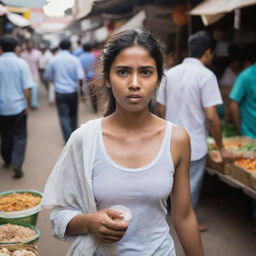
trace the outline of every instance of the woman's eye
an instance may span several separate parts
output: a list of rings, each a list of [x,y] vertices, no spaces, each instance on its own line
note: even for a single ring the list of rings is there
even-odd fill
[[[117,71],[118,75],[122,76],[126,76],[128,73],[128,71],[126,70],[119,70]]]
[[[148,70],[145,70],[141,71],[142,76],[148,77],[149,76],[152,74],[152,71]]]

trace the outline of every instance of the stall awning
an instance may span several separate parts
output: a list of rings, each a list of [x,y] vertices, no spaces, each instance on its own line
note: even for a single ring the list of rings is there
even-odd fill
[[[1,0],[5,5],[14,6],[23,7],[38,8],[42,8],[47,2],[47,0]]]
[[[205,26],[212,24],[224,16],[225,14],[237,9],[248,6],[252,5],[256,5],[256,0],[206,0],[191,10],[190,13],[192,15],[200,15]]]
[[[140,1],[140,0],[109,0],[75,0],[75,3],[73,9],[73,15],[75,19],[79,19],[90,16],[99,16],[103,14],[107,14],[122,15],[131,12],[132,9],[135,4],[136,3]]]
[[[146,17],[146,14],[144,10],[142,11],[141,11],[134,16],[126,23],[115,32],[120,32],[128,29],[132,29],[141,28],[143,27],[143,23]]]
[[[8,9],[4,6],[1,4],[0,5],[0,16],[4,15],[4,14],[8,13]]]
[[[13,13],[7,13],[6,15],[10,22],[19,27],[24,27],[29,26],[31,25],[29,20],[26,19],[21,16],[21,15]]]
[[[95,1],[98,1],[96,0],[75,0],[74,6],[73,9],[73,14],[75,18],[75,19],[79,19],[88,15],[92,9],[92,7]]]

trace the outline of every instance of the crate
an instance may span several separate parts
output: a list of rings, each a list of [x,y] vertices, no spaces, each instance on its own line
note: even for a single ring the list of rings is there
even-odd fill
[[[251,174],[249,171],[235,164],[229,164],[228,166],[227,164],[228,171],[227,171],[229,176],[230,176],[236,180],[249,187],[252,187]]]
[[[256,173],[251,173],[251,177],[250,175],[251,181],[251,188],[255,190],[256,190]]]
[[[212,151],[208,153],[206,161],[206,166],[223,174],[225,174],[225,164],[221,159],[220,155],[218,151]]]

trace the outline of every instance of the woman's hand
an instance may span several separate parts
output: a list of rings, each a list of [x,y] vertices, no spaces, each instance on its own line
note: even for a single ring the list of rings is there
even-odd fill
[[[87,214],[86,216],[88,228],[89,233],[90,233],[96,237],[97,237],[106,243],[111,243],[118,242],[124,235],[128,227],[128,225],[126,222],[122,222],[123,217],[121,213],[120,212],[109,209],[105,209],[103,210],[95,213]]]

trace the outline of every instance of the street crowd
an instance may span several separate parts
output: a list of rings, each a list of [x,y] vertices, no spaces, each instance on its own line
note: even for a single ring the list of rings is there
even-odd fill
[[[233,155],[225,149],[222,141],[220,108],[225,97],[225,110],[231,116],[223,115],[233,122],[238,135],[256,138],[256,67],[252,57],[250,64],[242,66],[236,58],[232,60],[220,79],[209,68],[214,60],[214,54],[217,47],[216,41],[209,32],[201,31],[190,36],[188,40],[188,56],[180,64],[164,69],[164,59],[157,41],[147,32],[136,30],[129,30],[116,35],[109,39],[103,50],[93,50],[91,44],[78,41],[76,49],[72,49],[71,41],[67,38],[60,40],[59,49],[53,53],[42,43],[37,51],[32,41],[27,41],[24,50],[17,50],[18,42],[13,36],[5,36],[1,38],[0,75],[0,120],[1,152],[5,167],[14,169],[14,178],[21,178],[23,174],[22,165],[25,153],[27,133],[26,122],[28,113],[40,107],[38,99],[38,85],[43,84],[48,92],[49,103],[55,102],[63,136],[66,146],[45,187],[44,206],[52,205],[51,219],[55,236],[63,239],[74,235],[76,239],[70,249],[69,255],[84,255],[79,252],[91,250],[91,255],[103,256],[107,249],[105,244],[116,244],[118,255],[140,255],[140,251],[148,255],[175,255],[175,249],[164,219],[168,209],[171,213],[173,222],[186,255],[203,255],[199,232],[207,231],[208,227],[195,218],[194,210],[198,203],[206,165],[208,131],[215,141],[223,161],[233,161]],[[96,64],[99,59],[102,64],[103,79],[99,83],[104,83],[109,99],[104,117],[90,122],[77,129],[77,121],[79,97],[83,101],[88,93],[94,111],[97,112],[100,104],[97,97],[97,78]],[[122,219],[123,215],[109,208],[115,204],[123,204],[132,210],[134,218],[128,223],[113,220]],[[254,200],[253,217],[256,221],[256,205]],[[150,223],[150,231],[146,226]]]
[[[78,103],[78,96],[77,83],[80,87],[80,93],[82,97],[86,91],[90,91],[86,85],[94,76],[94,67],[99,54],[97,50],[93,52],[90,44],[84,44],[82,49],[81,44],[71,53],[71,42],[67,39],[61,41],[58,50],[57,48],[49,49],[46,43],[39,44],[39,49],[35,48],[34,44],[32,40],[27,40],[21,48],[18,41],[12,36],[6,35],[1,38],[1,55],[0,59],[1,63],[0,110],[0,118],[1,152],[4,162],[4,168],[13,168],[14,174],[13,178],[21,178],[23,175],[22,165],[24,160],[27,136],[27,128],[26,119],[30,111],[36,110],[40,107],[39,98],[39,86],[43,85],[47,91],[49,104],[56,104],[65,143],[71,134],[77,127]],[[96,102],[92,101],[95,111],[97,111]]]

